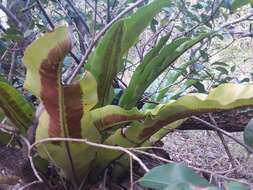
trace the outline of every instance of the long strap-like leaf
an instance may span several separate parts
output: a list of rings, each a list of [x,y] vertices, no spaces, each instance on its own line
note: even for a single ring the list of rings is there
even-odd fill
[[[146,6],[137,10],[137,12],[133,14],[129,17],[122,19],[117,22],[109,29],[92,54],[87,62],[86,67],[95,77],[98,85],[98,103],[97,107],[101,107],[107,105],[111,103],[113,97],[111,87],[113,79],[115,78],[117,73],[122,67],[123,57],[126,53],[137,41],[140,34],[147,26],[157,13],[164,7],[170,5],[170,0],[156,0]]]
[[[36,140],[51,137],[63,137],[86,138],[96,142],[100,140],[100,136],[95,127],[91,124],[89,124],[90,110],[92,108],[97,104],[97,87],[95,78],[87,71],[82,79],[66,86],[61,83],[61,74],[63,58],[67,55],[71,48],[71,39],[67,27],[59,27],[52,32],[46,34],[34,42],[27,48],[23,60],[27,68],[27,75],[25,83],[25,87],[30,90],[42,100],[45,110],[41,115],[39,119],[39,124],[36,133]],[[65,175],[77,183],[86,174],[89,164],[93,159],[95,155],[95,149],[89,151],[90,147],[86,145],[80,145],[76,143],[64,142],[57,143],[48,143],[47,148],[47,152],[51,155],[45,154],[45,148],[39,146],[38,150],[42,157],[54,159],[55,163],[64,171]],[[89,155],[84,158],[80,158],[79,152],[87,151],[88,148]]]
[[[179,126],[177,123],[173,124],[172,123],[178,120],[189,117],[189,116],[199,114],[221,110],[231,109],[246,106],[253,106],[253,85],[249,85],[235,84],[230,83],[226,84],[223,84],[216,88],[210,91],[209,95],[203,94],[190,94],[182,97],[177,100],[161,105],[154,109],[150,110],[146,112],[146,120],[143,122],[137,122],[133,123],[124,130],[119,129],[104,142],[106,144],[115,145],[119,145],[125,147],[133,147],[142,145],[145,141],[149,139],[152,135],[156,134],[158,135],[153,137],[163,136],[165,132],[157,133],[161,128],[166,127],[166,131],[175,127]],[[101,166],[101,167],[105,167],[111,160],[115,160],[118,156],[122,154],[121,152],[108,150],[109,151],[102,151],[98,153],[98,157],[97,164]]]
[[[125,123],[129,123],[133,121],[142,120],[146,117],[140,112],[139,112],[137,108],[135,108],[131,110],[125,110],[122,108],[118,106],[110,105],[100,108],[96,109],[91,111],[92,120],[95,126],[98,130],[102,131],[109,128],[113,127],[117,125],[121,125]]]
[[[128,87],[124,92],[120,100],[120,105],[125,108],[129,109],[135,106],[137,102],[142,96],[145,91],[154,80],[179,57],[184,53],[190,48],[208,36],[208,34],[200,34],[199,36],[192,38],[180,38],[163,47],[160,51],[153,55],[152,60],[151,58],[147,59],[143,58],[147,61],[139,65],[135,71],[131,79],[130,83]],[[150,54],[145,55],[150,57]]]

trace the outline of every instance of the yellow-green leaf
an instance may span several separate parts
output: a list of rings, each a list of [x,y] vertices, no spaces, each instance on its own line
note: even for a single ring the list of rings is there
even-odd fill
[[[122,108],[118,106],[110,105],[104,107],[96,109],[91,111],[92,119],[95,126],[98,130],[104,130],[111,127],[118,125],[119,125],[133,121],[144,119],[145,115],[140,112],[139,112],[137,108],[133,108],[132,110],[125,110]]]
[[[135,147],[147,144],[146,141],[150,139],[150,137],[159,138],[166,134],[166,132],[176,127],[180,126],[181,119],[183,119],[193,115],[201,114],[209,112],[213,112],[221,110],[226,110],[240,107],[249,106],[253,106],[253,85],[249,85],[237,84],[227,83],[229,84],[223,84],[216,88],[210,91],[209,95],[198,93],[194,94],[190,94],[182,97],[177,100],[172,100],[166,104],[162,104],[153,109],[146,111],[146,119],[142,122],[134,122],[130,124],[124,129],[118,129],[116,132],[106,139],[105,144],[114,145],[119,145],[125,147]],[[97,162],[102,168],[109,164],[111,160],[117,159],[122,153],[118,151],[106,150],[98,153],[99,156]],[[160,131],[163,127],[165,131]],[[178,125],[176,121],[180,120]]]
[[[97,86],[95,78],[87,71],[81,79],[69,85],[63,85],[61,79],[62,63],[64,58],[69,52],[71,48],[71,39],[67,27],[59,27],[52,32],[44,35],[34,42],[27,48],[23,60],[27,68],[27,75],[25,83],[25,87],[30,90],[41,99],[45,108],[40,117],[38,127],[36,131],[36,141],[52,137],[60,137],[85,138],[95,142],[100,142],[100,135],[97,129],[92,125],[91,118],[89,111],[97,104]],[[38,151],[42,157],[48,160],[53,159],[53,163],[57,166],[61,168],[63,174],[75,183],[79,184],[81,180],[88,172],[89,165],[95,156],[96,149],[85,144],[66,142],[59,142],[57,143],[47,143],[46,146],[38,145]],[[85,158],[81,155],[86,154]]]

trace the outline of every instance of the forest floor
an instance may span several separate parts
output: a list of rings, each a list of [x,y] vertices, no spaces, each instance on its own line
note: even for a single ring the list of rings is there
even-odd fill
[[[208,170],[213,171],[213,175],[211,177],[211,181],[217,185],[220,186],[226,181],[230,179],[236,179],[237,181],[246,183],[251,186],[251,189],[253,189],[253,156],[249,156],[244,148],[232,140],[225,137],[225,139],[231,153],[236,167],[233,168],[230,160],[225,150],[223,145],[216,132],[210,131],[177,131],[167,135],[163,140],[164,144],[164,149],[169,153],[170,157],[173,161],[179,162],[183,162],[189,165]],[[242,133],[233,133],[234,137],[243,141]],[[222,175],[215,175],[222,173]]]
[[[235,163],[236,167],[233,168],[230,160],[219,138],[215,132],[211,131],[175,131],[167,135],[163,140],[164,148],[167,152],[172,160],[176,162],[183,162],[187,164],[195,167],[204,169],[212,172],[212,176],[209,176],[211,183],[221,186],[224,182],[235,179],[236,180],[250,185],[253,190],[253,156],[249,157],[246,151],[240,145],[236,143],[232,140],[225,137],[226,142],[229,147],[231,153]],[[17,184],[13,184],[10,186],[5,186],[1,185],[0,189],[7,190],[15,190],[21,188],[20,181],[17,181]],[[233,136],[238,139],[242,140],[242,133],[233,133]],[[6,170],[5,171],[1,169],[2,162],[0,164],[1,173],[5,175],[13,172]],[[13,166],[16,165],[20,153],[15,153],[15,160],[16,164],[11,165]],[[7,155],[3,157],[5,157],[7,161]],[[1,149],[3,150],[7,148]],[[5,155],[5,153],[1,155]]]

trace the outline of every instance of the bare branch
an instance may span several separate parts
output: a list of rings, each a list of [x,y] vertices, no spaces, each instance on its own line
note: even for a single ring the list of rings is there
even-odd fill
[[[22,27],[22,24],[21,23],[13,13],[4,6],[3,7],[2,3],[0,3],[0,8],[7,16],[9,18],[20,28]]]
[[[144,170],[146,172],[150,171],[149,170],[145,164],[134,154],[126,148],[118,146],[114,146],[110,145],[100,144],[89,141],[86,139],[70,138],[66,138],[56,137],[54,138],[47,138],[40,140],[37,141],[30,146],[28,152],[28,153],[31,158],[31,152],[34,147],[47,142],[55,142],[59,141],[70,142],[77,142],[84,143],[88,145],[100,148],[115,150],[121,151],[127,154],[132,157],[135,161],[137,161]]]
[[[70,7],[73,9],[76,14],[76,16],[77,14],[79,18],[80,16],[81,21],[85,27],[87,35],[88,34],[90,34],[90,31],[88,25],[87,25],[85,20],[83,19],[82,15],[80,15],[79,11],[78,11],[71,0],[66,0]]]
[[[30,164],[34,174],[38,180],[39,182],[43,183],[43,179],[39,176],[38,172],[35,167],[31,153],[32,149],[32,147],[29,141],[27,140],[29,139],[27,139],[21,135],[20,136],[22,140],[23,140],[27,147],[28,151],[28,158],[30,162]]]
[[[51,19],[48,15],[40,1],[41,0],[36,0],[37,3],[40,9],[48,22],[52,30],[55,28],[55,27]]]
[[[78,65],[75,69],[73,73],[67,81],[67,84],[71,83],[71,82],[75,77],[76,75],[79,71],[85,62],[91,52],[93,48],[96,44],[98,41],[111,26],[123,16],[129,12],[140,4],[144,2],[146,0],[139,0],[133,4],[129,7],[127,8],[123,11],[109,23],[105,26],[101,32],[95,37],[93,42],[87,50],[85,54],[81,59],[80,63]]]
[[[225,139],[221,132],[220,132],[216,130],[217,134],[221,141],[223,145],[227,155],[230,161],[233,168],[236,168],[236,163],[235,165],[234,159],[225,140]],[[214,125],[218,128],[219,128],[217,124],[217,123],[212,115],[212,114],[209,113],[208,116],[209,114],[210,119]]]

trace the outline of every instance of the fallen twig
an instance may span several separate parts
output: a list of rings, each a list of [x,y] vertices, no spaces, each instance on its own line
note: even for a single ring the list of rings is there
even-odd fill
[[[127,154],[133,158],[134,160],[138,162],[140,166],[144,169],[144,171],[148,172],[149,170],[145,164],[134,154],[126,148],[118,146],[107,145],[103,144],[95,143],[87,140],[87,139],[69,138],[57,137],[53,137],[55,138],[47,138],[40,140],[37,141],[31,145],[30,146],[28,152],[30,158],[31,156],[31,152],[34,147],[47,142],[54,142],[58,141],[71,142],[77,142],[86,144],[92,146],[107,149],[116,150],[121,151]]]
[[[221,132],[217,131],[216,131],[218,136],[220,139],[223,145],[227,155],[230,161],[233,168],[236,168],[236,163],[235,165],[234,159],[230,151],[228,146],[225,141],[224,137]],[[214,125],[218,128],[219,128],[216,121],[215,120],[213,116],[209,113],[209,115],[208,113],[210,119]]]
[[[105,26],[94,39],[94,40],[86,51],[84,56],[81,59],[81,60],[78,65],[75,69],[71,76],[68,78],[67,83],[68,84],[70,84],[77,74],[81,68],[91,52],[93,48],[97,43],[98,41],[112,25],[113,24],[117,21],[123,16],[129,12],[140,4],[146,0],[139,0],[133,4],[129,7],[127,8],[118,15]]]

